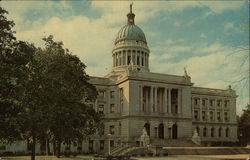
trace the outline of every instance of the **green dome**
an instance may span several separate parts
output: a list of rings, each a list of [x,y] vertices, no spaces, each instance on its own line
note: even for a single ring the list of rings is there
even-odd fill
[[[123,26],[118,33],[116,38],[115,40],[115,44],[120,41],[125,40],[136,40],[141,41],[147,43],[146,40],[144,32],[136,25],[132,24],[128,24],[124,26]]]

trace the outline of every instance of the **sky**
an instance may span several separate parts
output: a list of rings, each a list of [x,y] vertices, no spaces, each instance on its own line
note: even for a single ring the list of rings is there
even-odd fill
[[[237,99],[237,113],[241,114],[243,109],[249,102],[249,85],[248,80],[240,80],[248,75],[249,65],[249,4],[246,0],[222,1],[212,1],[197,0],[193,1],[133,1],[133,10],[135,14],[135,23],[144,31],[150,51],[149,63],[151,72],[179,75],[184,75],[183,67],[187,67],[187,71],[190,76],[194,86],[224,89],[231,85],[239,96]],[[4,1],[0,2],[1,7],[5,8],[10,13],[7,17],[15,22],[16,37],[20,40],[24,40],[33,43],[41,48],[44,44],[42,38],[53,34],[55,41],[63,41],[64,45],[74,54],[78,56],[87,66],[86,71],[90,76],[103,76],[110,72],[112,67],[112,49],[114,45],[114,41],[119,29],[127,23],[127,19],[126,15],[129,11],[129,5],[132,1],[86,1],[74,0],[70,1]]]

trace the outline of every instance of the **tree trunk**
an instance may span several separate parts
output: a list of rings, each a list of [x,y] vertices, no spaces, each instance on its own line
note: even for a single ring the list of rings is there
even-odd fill
[[[56,143],[54,139],[53,144],[53,155],[55,156],[57,152],[56,149]]]
[[[32,144],[31,148],[32,146],[31,151],[31,160],[35,160],[35,152],[36,142],[36,138],[35,134],[33,134],[32,139]]]
[[[50,155],[50,144],[49,139],[46,139],[46,149],[47,153],[45,154]]]
[[[61,140],[59,140],[61,139],[57,140],[56,144],[57,142],[57,158],[60,158],[61,152]]]

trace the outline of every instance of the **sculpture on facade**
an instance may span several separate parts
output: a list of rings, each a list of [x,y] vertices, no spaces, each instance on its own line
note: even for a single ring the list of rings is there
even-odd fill
[[[138,71],[137,67],[134,65],[133,61],[131,61],[128,66],[126,70],[127,74],[127,75],[131,76],[136,75],[136,74]]]
[[[192,135],[192,140],[195,144],[200,145],[201,145],[201,139],[198,133],[197,129],[194,129],[193,136]]]
[[[148,135],[145,126],[142,131],[142,134],[140,138],[140,143],[142,147],[148,146],[150,143],[150,139]]]
[[[190,79],[190,77],[187,72],[187,68],[186,70],[187,67],[184,67],[184,77],[188,79]]]

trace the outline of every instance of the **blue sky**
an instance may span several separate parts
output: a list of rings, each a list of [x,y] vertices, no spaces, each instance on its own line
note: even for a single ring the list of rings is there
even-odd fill
[[[186,66],[193,83],[197,86],[226,89],[230,83],[239,95],[237,113],[241,113],[242,107],[249,103],[248,93],[249,87],[247,81],[242,81],[238,83],[232,83],[248,73],[249,65],[249,61],[245,61],[248,51],[239,48],[249,48],[249,5],[247,1],[237,1],[141,1],[133,1],[133,11],[136,15],[135,22],[145,33],[150,51],[150,71],[155,72],[179,75],[183,75],[183,68]],[[74,54],[78,55],[87,66],[87,72],[89,75],[102,76],[108,73],[111,69],[112,63],[111,52],[116,34],[123,25],[127,22],[126,15],[129,11],[129,5],[132,1],[5,1],[0,3],[2,7],[9,11],[8,18],[14,20],[16,24],[14,28],[17,32],[16,37],[21,40],[26,40],[39,46],[43,46],[42,38],[51,34],[59,41],[63,41],[66,47],[70,49]]]

